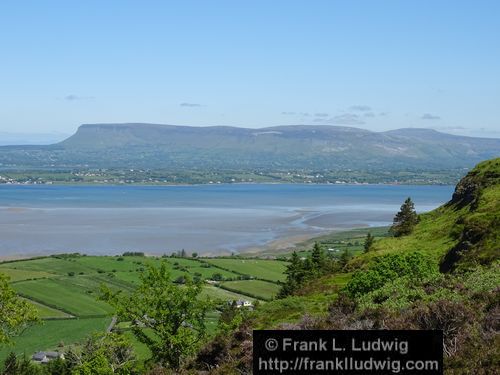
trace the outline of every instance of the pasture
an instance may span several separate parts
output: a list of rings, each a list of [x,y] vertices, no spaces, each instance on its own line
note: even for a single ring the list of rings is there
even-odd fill
[[[221,287],[231,291],[237,291],[242,294],[255,298],[266,300],[270,300],[276,296],[280,289],[280,286],[277,284],[264,281],[260,280],[240,280],[236,281],[229,281],[221,283]]]
[[[35,325],[28,328],[19,336],[14,339],[14,345],[10,346],[4,346],[0,348],[0,361],[3,361],[9,352],[13,351],[17,354],[25,354],[29,357],[35,352],[41,350],[48,350],[65,349],[70,345],[81,341],[88,335],[93,332],[100,331],[104,331],[111,321],[110,317],[100,317],[102,318],[45,320],[42,325]],[[59,347],[62,343],[63,347]]]
[[[132,291],[140,281],[140,274],[150,264],[158,266],[161,262],[167,265],[173,282],[181,276],[186,276],[204,281],[217,280],[231,291],[204,282],[201,298],[209,298],[222,303],[233,300],[269,300],[278,292],[279,286],[275,282],[282,279],[286,263],[279,261],[235,258],[227,259],[207,259],[131,256],[89,256],[70,254],[63,254],[53,256],[0,263],[0,272],[7,275],[14,290],[35,307],[44,323],[30,327],[14,339],[14,345],[0,349],[0,362],[11,351],[29,356],[39,350],[59,349],[64,350],[68,345],[80,342],[93,331],[103,331],[111,321],[112,307],[97,299],[100,287],[103,283],[113,290]],[[207,327],[210,334],[216,331],[219,312],[213,310],[207,317]],[[144,359],[148,357],[149,351],[134,339],[133,341],[140,357]],[[248,275],[256,280],[239,280],[243,275]],[[256,279],[266,279],[274,282],[261,281]]]
[[[39,279],[41,280],[24,281],[13,284],[14,289],[22,296],[43,304],[79,317],[88,316],[109,314],[112,310],[110,306],[101,301],[97,301],[93,290],[68,282],[67,279]]]
[[[217,267],[243,275],[247,275],[259,279],[274,281],[274,282],[283,281],[286,277],[284,273],[286,268],[287,262],[275,260],[253,259],[238,258],[218,258],[202,259],[206,262]]]

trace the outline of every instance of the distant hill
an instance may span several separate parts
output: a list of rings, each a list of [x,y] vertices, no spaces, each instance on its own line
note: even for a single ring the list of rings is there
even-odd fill
[[[437,169],[471,167],[481,160],[500,155],[500,139],[476,138],[450,135],[427,129],[401,129],[384,132],[375,132],[350,127],[302,125],[280,126],[255,129],[222,126],[196,127],[131,123],[123,124],[87,124],[80,126],[76,133],[62,142],[48,146],[12,146],[0,147],[0,166],[22,165],[36,167],[76,167],[83,166],[103,168],[122,167],[161,168],[182,168],[257,169],[261,168],[284,169],[304,168],[327,169],[336,169],[340,168],[392,170],[417,169]]]

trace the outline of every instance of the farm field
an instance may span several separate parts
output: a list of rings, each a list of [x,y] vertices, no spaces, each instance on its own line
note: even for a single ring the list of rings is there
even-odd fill
[[[0,272],[8,276],[11,282],[21,281],[30,279],[34,279],[45,278],[53,276],[53,275],[47,272],[41,271],[36,271],[20,269],[16,269],[12,268],[4,267],[0,268]]]
[[[202,298],[208,297],[215,300],[220,300],[224,301],[233,300],[253,300],[245,295],[220,288],[210,285],[205,285],[201,294]]]
[[[280,286],[277,284],[260,280],[239,280],[237,281],[229,281],[221,283],[221,288],[226,288],[231,291],[238,291],[243,294],[247,295],[248,300],[248,296],[264,300],[269,300],[275,297],[280,290]]]
[[[151,257],[141,256],[87,256],[76,254],[63,254],[47,257],[0,263],[0,272],[9,276],[12,287],[26,299],[35,306],[44,324],[30,327],[14,340],[14,346],[4,347],[0,352],[0,362],[11,351],[21,354],[31,355],[34,351],[56,349],[61,342],[66,346],[81,341],[92,332],[105,330],[111,320],[112,308],[104,302],[96,300],[101,285],[105,284],[113,290],[132,291],[140,281],[140,274],[150,264],[158,266],[162,262],[167,264],[173,281],[182,276],[199,279],[205,281],[201,298],[209,298],[224,303],[231,300],[268,301],[274,299],[280,288],[279,283],[285,279],[286,261],[236,257],[212,258]],[[322,245],[326,251],[330,247],[356,249],[360,248],[366,231],[353,232],[350,236],[336,234],[320,238]],[[140,359],[147,359],[150,355],[149,349],[135,339],[124,322],[118,325],[125,329],[124,333],[130,337]],[[210,334],[216,332],[219,312],[213,310],[207,317],[207,329]],[[344,274],[324,282],[342,285],[346,283],[350,275]],[[384,236],[384,228],[373,233],[379,237]],[[304,247],[302,254],[307,254],[311,246]],[[213,285],[216,281],[220,286]]]
[[[23,299],[27,301],[31,304],[37,309],[38,314],[41,319],[55,319],[68,318],[72,317],[71,315],[60,310],[58,310],[31,300],[25,298]]]
[[[105,315],[113,311],[111,307],[101,301],[97,301],[93,293],[88,293],[91,289],[86,289],[80,286],[70,283],[63,279],[44,279],[38,280],[20,282],[13,284],[14,289],[20,294],[25,297],[46,305],[69,313],[76,316]]]
[[[337,258],[345,251],[347,250],[350,256],[356,256],[364,252],[364,248],[363,247],[365,238],[368,233],[370,233],[377,239],[388,237],[388,227],[370,227],[368,228],[364,228],[354,229],[347,232],[342,232],[334,233],[318,237],[312,240],[309,240],[297,246],[297,251],[300,256],[305,256],[309,254],[315,242],[318,242],[323,249],[332,257]],[[289,253],[285,254],[286,255],[292,255]]]
[[[232,258],[211,258],[202,260],[219,268],[235,272],[241,275],[248,275],[258,279],[268,280],[276,282],[284,280],[285,278],[284,272],[286,268],[287,263],[283,261],[258,259]]]
[[[17,354],[25,354],[30,357],[34,352],[41,350],[58,349],[58,345],[62,343],[66,346],[82,341],[89,334],[96,331],[104,331],[112,319],[108,317],[102,317],[100,318],[76,319],[45,320],[42,325],[37,325],[30,327],[19,336],[14,339],[15,344],[12,346],[5,346],[0,349],[0,361],[3,361],[9,352],[13,351]]]
[[[166,264],[170,270],[172,280],[185,276],[207,280],[217,279],[219,282],[230,283],[231,291],[205,283],[200,298],[211,298],[222,303],[233,300],[265,300],[271,298],[279,288],[278,284],[257,280],[239,280],[244,273],[256,278],[266,278],[274,281],[282,278],[286,262],[236,258],[223,260],[219,263],[216,259],[206,259],[133,256],[87,256],[76,254],[62,254],[53,256],[0,263],[0,273],[8,275],[12,288],[36,308],[44,324],[30,327],[14,339],[14,346],[2,348],[0,352],[0,362],[11,351],[29,356],[36,351],[55,349],[62,341],[66,346],[82,340],[92,332],[105,330],[111,319],[112,308],[104,302],[96,300],[101,285],[105,284],[113,290],[132,291],[139,282],[141,272],[145,270],[148,264],[158,265],[162,262]],[[219,312],[213,311],[207,317],[207,328],[210,334],[216,331]],[[140,357],[146,359],[150,353],[144,345],[132,339]],[[127,330],[126,335],[133,336]]]

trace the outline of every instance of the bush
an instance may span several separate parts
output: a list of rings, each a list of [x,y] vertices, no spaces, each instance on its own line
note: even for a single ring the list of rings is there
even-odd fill
[[[176,278],[173,282],[177,284],[185,284],[186,282],[186,277],[184,276],[180,276]]]
[[[427,257],[420,253],[414,252],[407,254],[394,254],[388,255],[375,259],[375,263],[367,270],[356,271],[346,286],[346,292],[352,297],[358,297],[365,294],[380,288],[388,282],[392,281],[400,277],[404,276],[413,281],[420,281],[426,277],[437,273],[437,264],[430,261]]]
[[[214,273],[211,278],[212,280],[217,281],[223,281],[224,279],[225,278],[221,275],[223,274],[218,273]]]

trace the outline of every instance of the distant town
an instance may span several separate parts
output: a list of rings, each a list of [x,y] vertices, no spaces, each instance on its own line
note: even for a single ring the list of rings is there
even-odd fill
[[[267,170],[257,171],[207,171],[189,170],[176,171],[141,169],[98,169],[46,170],[0,169],[0,184],[22,184],[26,185],[49,184],[111,184],[156,185],[199,184],[273,183],[331,184],[404,184],[427,185],[432,184],[445,185],[454,184],[467,172],[466,168],[444,171],[395,171],[379,172],[344,170],[326,171],[304,170],[278,171]]]

